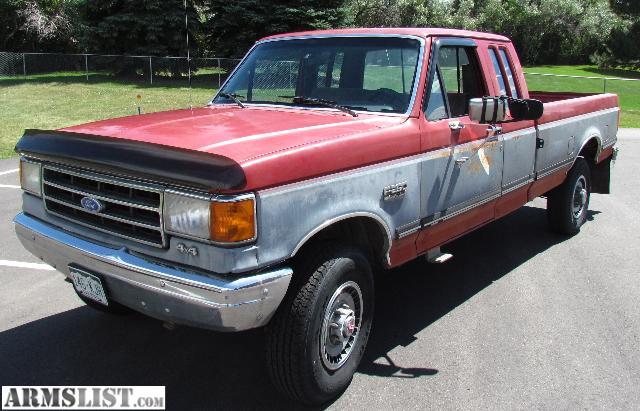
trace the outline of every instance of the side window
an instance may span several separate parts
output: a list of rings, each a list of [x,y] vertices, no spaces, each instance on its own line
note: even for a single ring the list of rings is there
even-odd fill
[[[500,95],[507,95],[505,83],[500,66],[496,52],[493,48],[489,48],[489,55],[492,61],[494,69],[497,79],[500,91]]]
[[[448,117],[445,104],[444,95],[444,91],[441,84],[439,72],[437,71],[434,75],[432,86],[428,98],[428,103],[425,114],[428,120],[431,121],[440,120]]]
[[[445,93],[444,97],[449,102],[450,117],[460,117],[468,114],[469,99],[476,97],[482,97],[484,94],[484,87],[478,67],[476,56],[473,48],[458,47],[441,47],[438,52],[438,60],[437,64],[441,77],[441,86],[444,86]]]
[[[519,94],[515,82],[511,62],[507,55],[506,50],[501,48],[499,51],[502,59],[503,64],[505,68],[507,79],[511,93],[511,97],[519,98]]]

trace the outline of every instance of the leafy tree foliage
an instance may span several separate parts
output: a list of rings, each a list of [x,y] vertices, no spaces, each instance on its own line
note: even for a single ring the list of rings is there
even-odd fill
[[[502,33],[512,38],[524,62],[530,64],[564,63],[571,64],[594,62],[602,66],[623,65],[640,65],[640,0],[324,0],[186,0],[192,54],[239,57],[259,38],[276,33],[342,27],[397,27],[401,26],[462,28]],[[0,0],[0,50],[31,51],[83,51],[99,53],[185,56],[186,52],[184,0]]]
[[[85,50],[96,53],[131,54],[165,56],[177,56],[186,55],[186,47],[185,12],[183,0],[84,0],[80,8],[83,19],[82,38],[82,45]],[[189,30],[193,40],[200,27],[200,23],[192,0],[188,0],[187,5],[187,11],[190,15],[189,24]],[[198,45],[195,40],[191,45],[192,49],[197,50]]]
[[[586,63],[597,53],[605,53],[607,40],[620,20],[612,11],[607,0],[357,0],[350,9],[350,24],[357,26],[367,26],[371,25],[388,26],[450,27],[494,32],[504,34],[511,38],[519,51],[521,59],[527,64],[552,63],[565,63],[569,64]]]
[[[76,28],[78,0],[1,0],[0,5],[0,50],[17,51],[72,51],[76,49],[77,43]]]
[[[212,53],[232,57],[238,57],[243,55],[255,41],[264,36],[285,32],[331,28],[338,26],[342,23],[345,11],[343,7],[344,0],[275,0],[271,1],[251,0],[207,0],[203,9],[206,20],[204,25],[203,36]]]

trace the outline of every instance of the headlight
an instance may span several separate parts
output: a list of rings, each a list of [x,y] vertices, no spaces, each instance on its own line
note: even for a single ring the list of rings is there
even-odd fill
[[[41,165],[38,163],[32,162],[22,159],[21,158],[19,165],[20,181],[21,187],[23,190],[39,197],[41,196]]]
[[[255,199],[253,195],[229,196],[208,198],[199,196],[180,193],[166,192],[164,198],[164,223],[166,232],[207,240],[218,243],[238,243],[256,239]]]

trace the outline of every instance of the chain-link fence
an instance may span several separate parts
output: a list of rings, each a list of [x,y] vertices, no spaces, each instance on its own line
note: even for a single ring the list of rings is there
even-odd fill
[[[217,58],[219,57],[205,58],[140,56],[83,54],[31,53],[22,53],[0,52],[0,77],[12,77],[42,75],[73,76],[83,77],[86,81],[110,79],[139,83],[156,84],[170,83],[178,85],[193,86],[219,87],[238,63],[239,59]]]
[[[544,91],[577,91],[589,93],[617,93],[620,87],[627,88],[624,86],[638,87],[640,79],[613,77],[591,76],[581,76],[544,73],[526,72],[524,73],[527,80],[529,90],[539,90],[541,85]],[[631,83],[623,83],[625,82],[633,82]]]

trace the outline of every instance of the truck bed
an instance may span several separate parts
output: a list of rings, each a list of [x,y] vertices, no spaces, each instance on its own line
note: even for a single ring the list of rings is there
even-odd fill
[[[618,107],[618,96],[614,94],[604,93],[605,94],[591,93],[531,91],[529,93],[530,98],[537,99],[544,103],[544,114],[536,123],[543,124],[564,119],[594,112]]]

